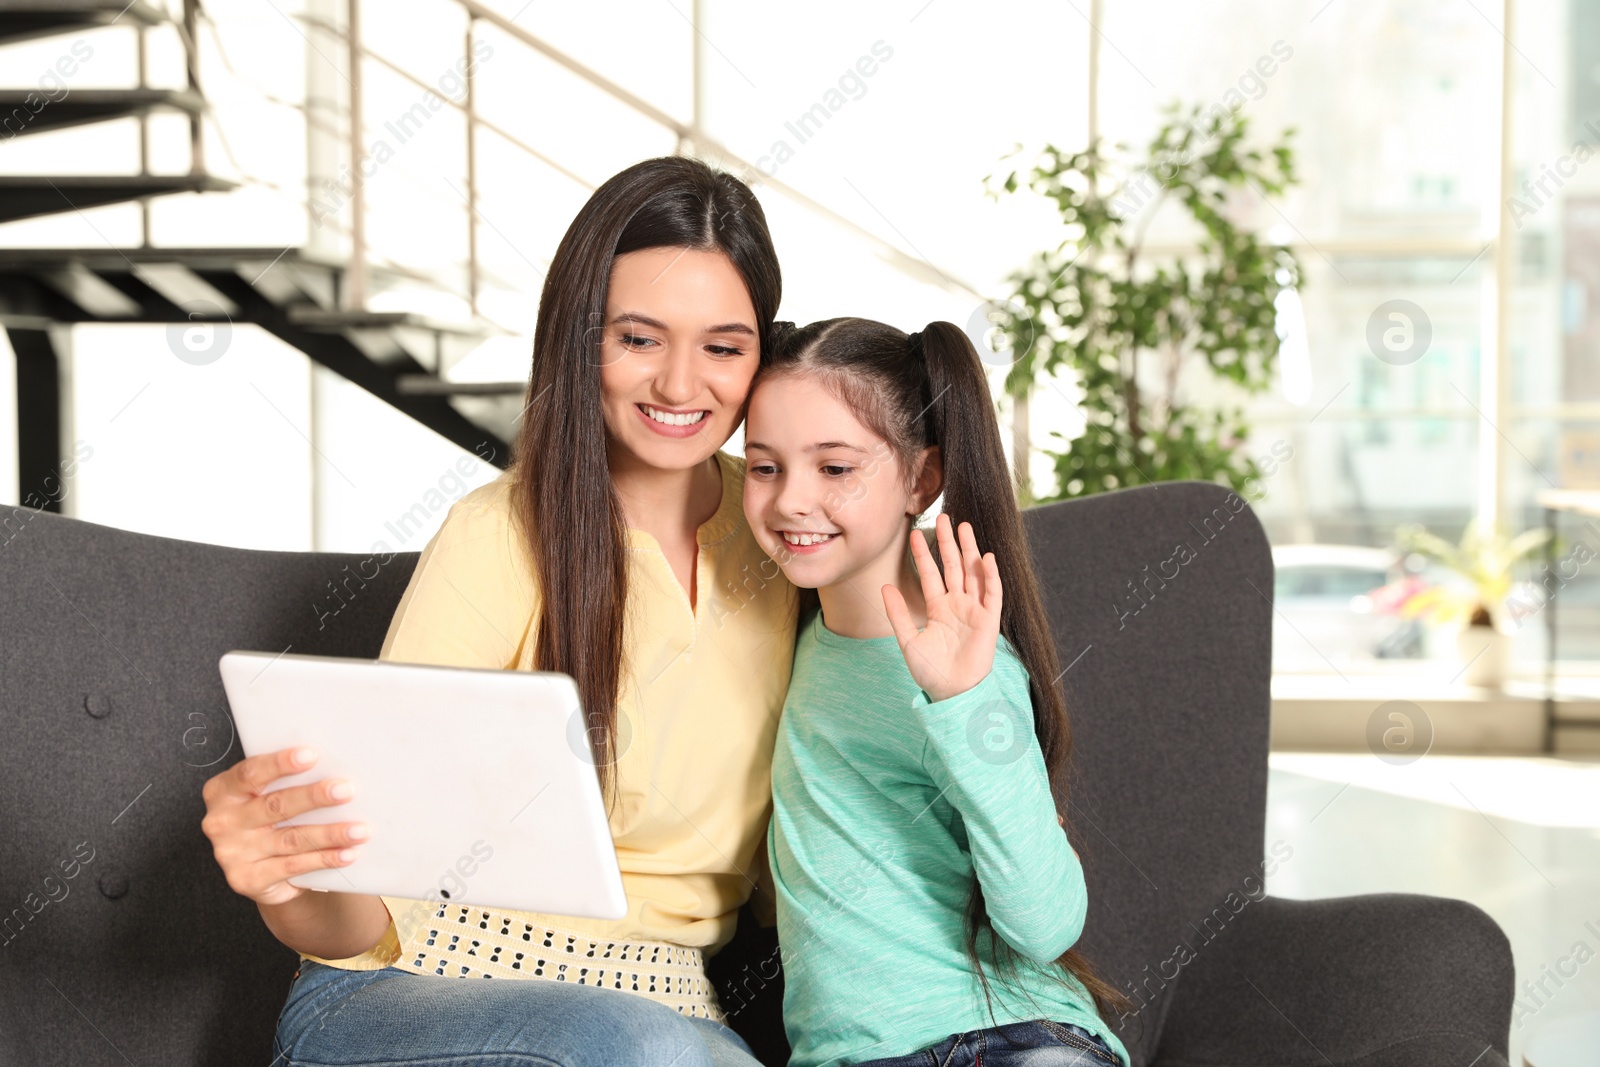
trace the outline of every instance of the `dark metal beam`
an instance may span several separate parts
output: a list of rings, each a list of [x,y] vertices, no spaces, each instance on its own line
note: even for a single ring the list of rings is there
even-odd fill
[[[59,513],[65,488],[59,466],[60,459],[62,404],[59,355],[50,329],[30,329],[11,327],[6,331],[15,354],[19,501],[28,506]]]

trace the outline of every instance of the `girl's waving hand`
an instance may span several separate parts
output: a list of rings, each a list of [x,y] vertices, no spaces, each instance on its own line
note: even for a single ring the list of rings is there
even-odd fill
[[[926,606],[927,625],[919,632],[904,597],[895,586],[887,584],[881,589],[886,611],[913,678],[933,702],[949,699],[979,684],[992,669],[1002,616],[1002,587],[994,553],[980,554],[970,523],[961,523],[959,551],[948,515],[941,514],[935,524],[943,567],[943,578],[920,531],[911,530],[910,543]]]

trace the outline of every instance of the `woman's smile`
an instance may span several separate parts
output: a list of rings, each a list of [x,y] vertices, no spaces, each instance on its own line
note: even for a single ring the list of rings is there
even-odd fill
[[[688,437],[698,433],[704,428],[706,418],[712,413],[707,409],[680,409],[660,407],[644,403],[639,403],[634,406],[649,427],[656,432],[668,437]]]

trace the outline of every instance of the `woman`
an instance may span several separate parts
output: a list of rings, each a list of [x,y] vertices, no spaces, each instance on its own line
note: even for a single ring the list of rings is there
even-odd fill
[[[743,463],[717,451],[739,424],[779,301],[782,280],[762,210],[747,186],[696,161],[672,157],[636,164],[605,183],[577,215],[557,250],[541,297],[526,404],[512,470],[460,500],[422,554],[379,654],[384,659],[445,665],[565,671],[578,681],[629,903],[627,918],[609,922],[352,894],[304,892],[286,881],[294,873],[351,863],[366,832],[354,823],[274,829],[284,818],[349,799],[348,786],[328,780],[263,796],[271,781],[313,765],[315,754],[291,749],[246,759],[207,783],[204,827],[231,887],[255,901],[272,934],[303,957],[275,1038],[280,1062],[530,1064],[754,1064],[747,1047],[724,1023],[702,961],[727,941],[757,879],[770,803],[770,757],[792,658],[797,598],[754,542],[741,510]]]

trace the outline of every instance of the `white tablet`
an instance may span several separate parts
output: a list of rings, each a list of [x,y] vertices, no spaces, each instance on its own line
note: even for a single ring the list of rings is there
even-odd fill
[[[274,790],[336,776],[355,784],[353,800],[286,820],[282,825],[364,820],[372,831],[355,861],[346,867],[316,870],[290,878],[295,886],[605,919],[623,918],[627,904],[576,687],[570,676],[557,673],[436,667],[369,660],[233,651],[220,657],[221,676],[246,756],[310,745],[320,756],[310,770],[278,780]]]

